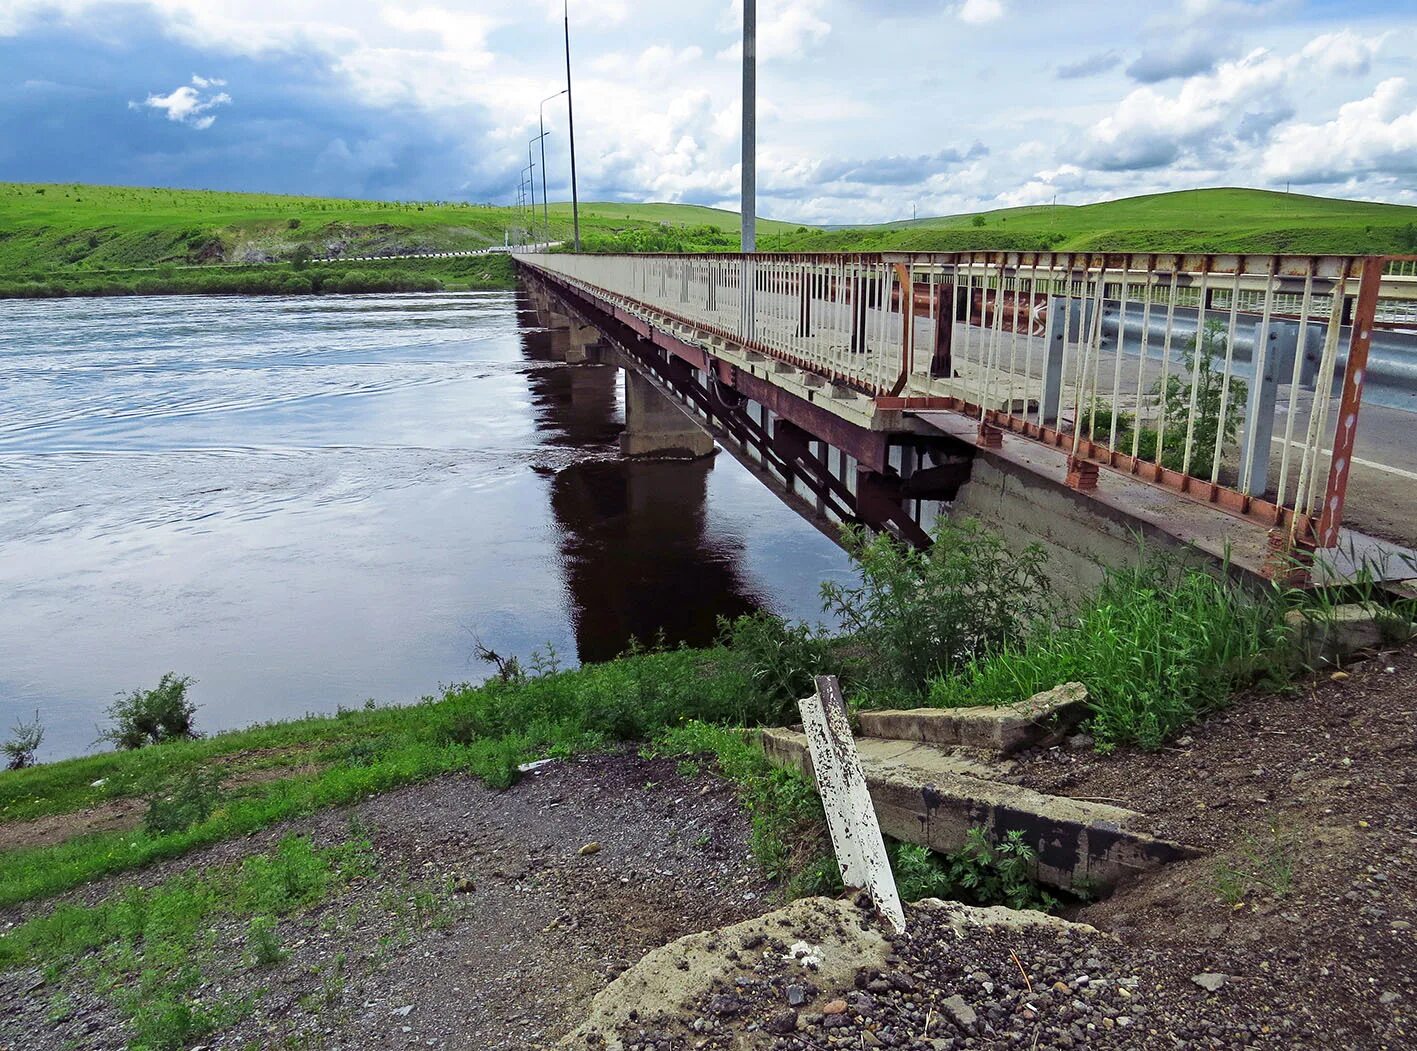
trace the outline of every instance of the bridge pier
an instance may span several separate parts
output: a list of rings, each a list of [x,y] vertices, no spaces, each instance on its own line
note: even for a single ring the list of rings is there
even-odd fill
[[[592,358],[592,352],[598,348],[600,343],[600,332],[593,326],[572,318],[570,326],[565,360],[570,364],[584,364]]]
[[[646,457],[696,459],[711,455],[715,448],[713,438],[690,419],[688,415],[637,370],[631,367],[624,369],[626,426],[620,440],[622,455],[636,458]]]

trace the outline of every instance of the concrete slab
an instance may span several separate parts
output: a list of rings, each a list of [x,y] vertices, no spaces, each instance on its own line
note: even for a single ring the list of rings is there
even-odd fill
[[[1320,615],[1308,615],[1296,609],[1285,616],[1300,657],[1309,667],[1342,666],[1358,653],[1400,645],[1413,637],[1413,625],[1398,613],[1372,604],[1352,603],[1335,607]]]
[[[1154,837],[1145,830],[1145,815],[1120,807],[1040,793],[958,770],[958,757],[932,746],[861,738],[856,742],[879,823],[886,835],[946,853],[961,848],[970,829],[983,825],[997,838],[1017,830],[1038,855],[1038,878],[1045,883],[1065,889],[1108,890],[1133,875],[1198,853],[1190,848]],[[760,741],[772,762],[795,767],[812,777],[811,760],[805,736],[793,730],[765,729]]]
[[[973,747],[1006,756],[1027,747],[1051,742],[1059,738],[1086,714],[1086,687],[1080,683],[1067,683],[1028,699],[1005,705],[947,709],[925,708],[906,710],[864,710],[858,713],[858,724],[866,737],[916,741],[934,745]]]

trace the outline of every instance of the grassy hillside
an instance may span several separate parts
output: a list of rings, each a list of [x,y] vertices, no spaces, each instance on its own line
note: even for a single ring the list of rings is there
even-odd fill
[[[782,237],[783,246],[801,250],[957,250],[986,248],[1080,250],[1193,251],[1314,254],[1318,253],[1353,254],[1417,251],[1417,207],[1372,203],[1250,189],[1206,189],[1142,196],[1082,206],[1033,206],[869,226],[814,231]]]
[[[94,272],[169,265],[248,264],[292,259],[304,245],[313,258],[467,250],[502,244],[508,230],[515,236],[527,225],[525,214],[513,209],[457,203],[400,203],[183,190],[65,185],[0,183],[0,274]],[[603,204],[589,203],[581,207],[582,234],[590,243],[634,234],[654,236],[664,224],[689,229],[706,241],[717,243],[721,232],[737,233],[738,215],[700,206]],[[571,238],[571,206],[557,205],[547,210],[552,239]],[[768,231],[787,225],[766,223]]]
[[[370,272],[365,280],[349,280],[347,263],[332,263],[344,278],[338,283],[321,277],[320,261],[367,255],[390,256],[483,248],[517,236],[527,221],[516,209],[443,202],[406,203],[71,184],[0,184],[0,295],[107,294],[125,292],[284,292],[336,288],[505,287],[512,279],[506,263],[469,265],[446,261],[352,264]],[[1018,249],[1337,253],[1417,251],[1417,208],[1240,189],[1211,189],[1137,197],[1091,205],[1027,207],[882,225],[825,229],[761,219],[759,248],[787,251]],[[580,211],[584,246],[593,251],[722,251],[738,249],[737,213],[694,205],[586,203]],[[571,208],[562,202],[548,208],[550,238],[571,239]],[[297,275],[308,263],[315,263],[315,274]],[[219,268],[259,268],[239,273]]]

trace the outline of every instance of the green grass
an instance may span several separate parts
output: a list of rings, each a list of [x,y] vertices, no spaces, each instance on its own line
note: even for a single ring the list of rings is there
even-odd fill
[[[695,718],[733,725],[763,722],[776,709],[754,685],[748,672],[726,649],[642,653],[539,677],[457,687],[415,706],[352,711],[136,750],[74,759],[0,775],[0,813],[9,820],[67,812],[107,799],[148,795],[159,785],[175,785],[197,766],[255,750],[284,750],[314,770],[247,786],[223,797],[205,819],[184,829],[158,833],[144,829],[88,835],[55,845],[15,849],[0,853],[0,906],[51,895],[93,879],[165,859],[290,818],[453,771],[467,771],[500,788],[515,780],[519,763],[545,755],[568,755],[626,740],[646,740],[665,729]]]
[[[1217,895],[1232,907],[1241,905],[1246,899],[1261,897],[1283,898],[1293,886],[1296,836],[1272,826],[1263,838],[1248,833],[1241,836],[1231,854],[1217,862],[1214,876]]]
[[[201,274],[252,259],[291,260],[304,250],[319,258],[338,244],[344,255],[472,250],[502,243],[507,229],[524,227],[526,216],[513,209],[444,202],[392,202],[73,184],[0,183],[0,295],[109,294],[133,291],[146,279],[152,291],[302,291],[303,275],[282,273],[286,285],[250,274],[194,281],[182,277],[185,268],[198,267]],[[1015,249],[1327,253],[1417,252],[1417,208],[1247,189],[1207,189],[1136,197],[1082,206],[1037,206],[860,227],[821,228],[760,219],[759,248],[765,251],[845,251]],[[586,249],[598,251],[729,251],[737,249],[738,214],[696,205],[589,202],[581,206],[581,230]],[[427,267],[408,261],[338,264],[339,269],[396,271],[410,282],[434,280],[456,288],[470,271],[449,270],[437,259]],[[571,236],[571,208],[558,202],[547,209],[550,238],[567,242]]]
[[[1012,703],[1072,680],[1087,686],[1091,734],[1103,749],[1130,742],[1151,750],[1229,700],[1232,693],[1266,675],[1281,676],[1289,671],[1282,596],[1278,593],[1253,594],[1234,583],[1200,569],[1145,563],[1133,568],[1111,570],[1100,590],[1064,623],[1040,625],[1024,639],[968,664],[959,674],[934,681],[929,703],[941,707]]]
[[[215,926],[222,917],[250,918],[245,944],[251,966],[270,967],[285,958],[276,932],[276,918],[300,912],[374,870],[374,860],[367,840],[355,839],[330,848],[316,848],[305,837],[285,837],[271,854],[255,854],[238,865],[204,869],[175,876],[150,887],[132,886],[93,905],[62,904],[46,915],[34,918],[0,936],[0,969],[38,967],[50,983],[72,975],[108,995],[134,1028],[134,1051],[176,1051],[233,1020],[244,1006],[211,993],[201,996],[202,964],[212,957],[239,957],[239,946],[221,943]]]
[[[822,804],[809,780],[795,769],[774,766],[751,735],[741,730],[694,720],[658,733],[651,753],[672,756],[712,756],[719,773],[734,784],[751,823],[750,845],[755,858],[769,878],[782,881],[789,897],[835,892],[841,889],[840,873],[827,838]]]
[[[867,251],[889,250],[1050,249],[1061,251],[1116,251],[1370,254],[1417,252],[1417,207],[1238,188],[1213,188],[1148,195],[1079,206],[1033,206],[877,225],[783,235],[781,245],[792,250]],[[764,246],[775,249],[778,243],[769,236]],[[976,227],[976,215],[985,221]]]
[[[503,244],[505,232],[526,226],[525,216],[514,209],[444,202],[388,202],[224,192],[63,184],[0,183],[0,275],[110,275],[162,267],[205,266],[271,259],[292,260],[303,245],[320,259],[337,243],[345,256],[475,250]],[[614,237],[635,230],[656,230],[663,224],[737,233],[738,219],[735,213],[697,206],[657,204],[607,204],[590,202],[581,206],[581,231],[586,239]],[[548,209],[552,240],[570,240],[572,227],[571,207],[557,204]],[[765,221],[762,228],[769,232],[790,226]],[[345,264],[367,268],[377,264]]]
[[[167,265],[151,268],[97,271],[42,272],[33,270],[20,274],[0,275],[0,298],[49,298],[67,296],[152,295],[285,295],[497,290],[515,288],[514,265],[508,255],[497,255],[443,259],[378,260],[357,264],[314,263],[302,266],[285,263],[253,266],[196,267]]]

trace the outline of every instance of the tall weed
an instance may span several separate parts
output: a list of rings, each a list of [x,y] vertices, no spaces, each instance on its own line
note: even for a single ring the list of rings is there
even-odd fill
[[[1109,571],[1101,588],[1071,622],[1054,627],[1042,625],[1025,640],[1014,641],[1001,652],[970,663],[956,676],[938,678],[931,687],[930,704],[942,707],[1011,703],[1068,681],[1082,681],[1088,689],[1092,734],[1103,749],[1130,742],[1152,750],[1205,714],[1223,705],[1233,691],[1269,673],[1282,674],[1286,663],[1280,655],[1286,640],[1282,606],[1277,593],[1254,594],[1229,581],[1200,570],[1150,561],[1131,568]]]
[[[1042,548],[1032,545],[1019,552],[1011,551],[1000,537],[972,521],[955,523],[941,517],[933,530],[933,545],[925,551],[908,547],[883,534],[872,537],[859,527],[843,526],[842,540],[856,567],[856,584],[823,583],[824,609],[835,614],[864,651],[857,702],[874,707],[919,703],[935,679],[951,675],[970,662],[1022,641],[1026,629],[1051,609]]]

